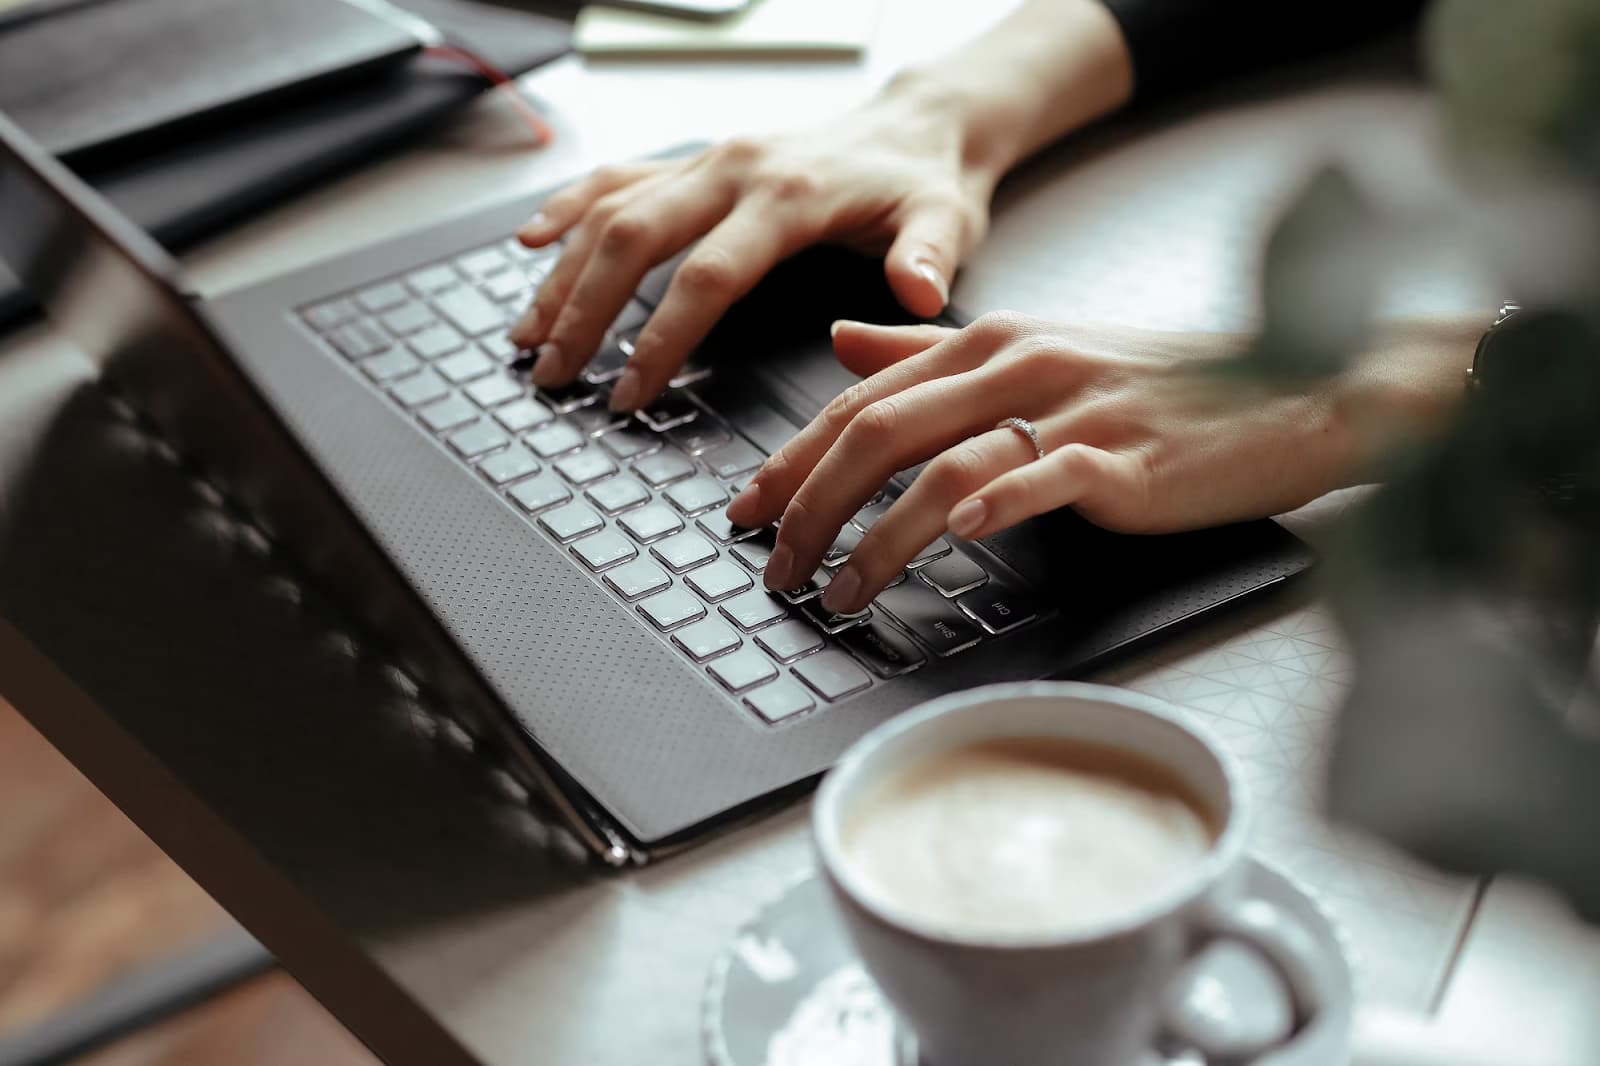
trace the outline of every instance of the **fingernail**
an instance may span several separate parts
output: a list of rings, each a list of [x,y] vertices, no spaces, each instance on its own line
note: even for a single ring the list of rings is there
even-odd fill
[[[549,387],[558,383],[562,373],[560,349],[552,343],[545,343],[537,348],[537,359],[532,369],[531,380],[536,386]]]
[[[845,565],[834,577],[822,597],[823,606],[829,611],[836,614],[852,613],[860,608],[855,601],[860,592],[861,578],[853,566]]]
[[[967,537],[980,529],[987,516],[988,512],[987,505],[980,499],[969,499],[953,509],[948,518],[949,529],[958,536]]]
[[[917,259],[914,264],[914,271],[934,286],[939,295],[941,307],[949,301],[948,284],[943,274],[931,261],[924,259]]]
[[[793,587],[794,581],[792,572],[794,568],[794,558],[792,550],[785,544],[780,543],[773,549],[766,567],[764,577],[765,585],[769,590],[782,591]]]
[[[518,231],[518,239],[525,241],[537,241],[550,224],[550,218],[542,211],[536,211],[524,224]]]
[[[538,339],[537,334],[541,324],[541,313],[538,305],[532,305],[517,322],[509,333],[510,339],[520,347],[529,348]]]
[[[847,325],[849,324],[849,320],[840,319],[833,322],[830,328],[830,336],[837,337],[838,333]]]
[[[609,401],[610,409],[615,412],[632,411],[638,406],[642,385],[640,373],[634,367],[627,367],[614,384]]]
[[[760,501],[761,492],[759,483],[753,482],[742,490],[730,503],[726,512],[732,521],[736,514],[742,514],[748,517],[752,516]]]

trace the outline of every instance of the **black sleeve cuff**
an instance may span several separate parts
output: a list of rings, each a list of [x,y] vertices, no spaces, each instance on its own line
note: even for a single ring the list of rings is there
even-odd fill
[[[1309,0],[1304,4],[1283,0],[1101,0],[1119,23],[1132,55],[1135,99],[1142,102],[1264,67],[1343,47],[1415,20],[1422,6],[1420,0]]]

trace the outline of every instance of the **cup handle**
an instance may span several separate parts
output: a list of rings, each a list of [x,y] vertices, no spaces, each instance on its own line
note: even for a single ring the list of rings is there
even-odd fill
[[[1300,921],[1268,901],[1247,898],[1213,901],[1203,905],[1193,921],[1189,954],[1191,960],[1218,941],[1235,941],[1251,949],[1271,966],[1291,1004],[1292,1022],[1287,1039],[1268,1042],[1267,1047],[1253,1037],[1246,1043],[1232,1042],[1198,1025],[1185,1024],[1194,1017],[1187,1001],[1193,991],[1180,980],[1169,989],[1164,1019],[1167,1039],[1183,1047],[1199,1050],[1211,1066],[1251,1061],[1282,1046],[1316,1021],[1330,996],[1319,965],[1320,952],[1317,940]]]

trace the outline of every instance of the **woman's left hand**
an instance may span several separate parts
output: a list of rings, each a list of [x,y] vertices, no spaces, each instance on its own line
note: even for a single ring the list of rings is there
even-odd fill
[[[818,567],[843,525],[898,471],[932,460],[910,487],[867,532],[822,597],[825,607],[840,614],[862,609],[928,544],[947,531],[968,539],[982,537],[1057,507],[1070,506],[1101,527],[1138,534],[1190,529],[1287,511],[1345,483],[1356,463],[1337,388],[1332,383],[1303,391],[1271,391],[1239,381],[1194,374],[1195,359],[1218,358],[1236,352],[1241,338],[1212,334],[1177,334],[1075,327],[1004,313],[984,316],[963,330],[837,323],[833,342],[840,361],[865,379],[845,391],[768,462],[727,509],[731,521],[751,527],[782,520],[764,580],[772,590],[799,586]],[[1046,455],[1040,460],[1023,432],[995,425],[1010,416],[1032,421]]]

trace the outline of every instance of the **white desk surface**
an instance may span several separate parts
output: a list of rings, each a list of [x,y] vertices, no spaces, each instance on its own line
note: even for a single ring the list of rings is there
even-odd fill
[[[1600,1063],[1600,941],[1527,892],[1492,887],[1484,894],[1325,825],[1315,811],[1320,762],[1350,670],[1326,610],[1304,599],[1246,610],[1121,666],[1105,679],[1173,700],[1198,714],[1241,755],[1263,800],[1256,847],[1319,892],[1356,944],[1366,1002],[1439,1014],[1457,1032],[1515,1029],[1529,1046],[1550,1040],[1558,1063]],[[1309,164],[1332,152],[1399,178],[1394,194],[1412,197],[1429,182],[1428,103],[1415,86],[1379,79],[1295,87],[1284,96],[1218,104],[1181,121],[1162,119],[1136,138],[1107,130],[1034,163],[1003,191],[992,236],[959,281],[955,300],[968,311],[1002,307],[1174,328],[1232,327],[1251,320],[1252,264],[1260,229]],[[549,899],[469,913],[360,943],[419,1005],[488,1065],[699,1063],[698,1003],[709,960],[752,907],[810,862],[801,813],[791,812],[674,861]],[[558,140],[539,152],[524,149],[525,134],[503,102],[486,100],[435,142],[306,196],[196,252],[187,261],[203,291],[219,292],[427,222],[560,182],[594,165],[685,141],[819,120],[861,98],[906,60],[939,52],[1006,6],[889,0],[874,47],[865,61],[689,64],[563,60],[524,80],[553,120]],[[1464,288],[1418,282],[1399,289],[1401,305],[1430,308],[1488,298]],[[0,346],[0,364],[55,344],[42,330]],[[1333,498],[1290,520],[1309,532],[1342,501]]]

